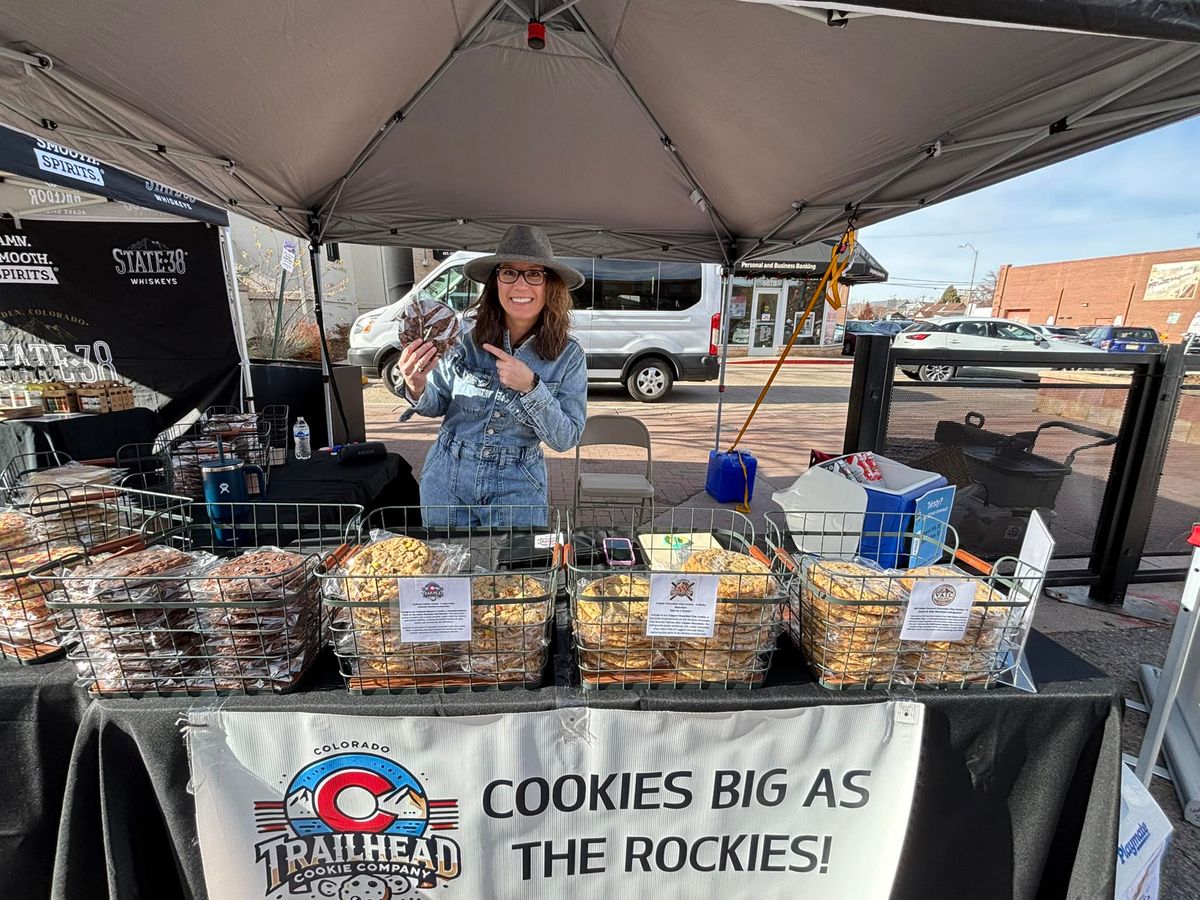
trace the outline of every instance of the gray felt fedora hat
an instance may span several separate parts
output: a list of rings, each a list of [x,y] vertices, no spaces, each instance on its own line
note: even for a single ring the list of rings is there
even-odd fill
[[[584,277],[579,271],[556,260],[548,236],[539,228],[528,225],[512,225],[505,231],[497,246],[494,254],[472,260],[464,266],[465,275],[476,282],[485,283],[495,267],[502,262],[536,264],[553,271],[565,282],[568,289],[579,288],[584,282]]]

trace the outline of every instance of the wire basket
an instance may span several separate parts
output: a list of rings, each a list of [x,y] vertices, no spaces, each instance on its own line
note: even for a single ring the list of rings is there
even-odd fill
[[[343,568],[324,576],[324,602],[330,607],[333,643],[348,689],[355,693],[444,692],[538,687],[548,658],[561,551],[558,513],[538,507],[489,507],[490,522],[548,521],[548,528],[507,525],[421,525],[422,515],[434,522],[472,521],[469,507],[387,507],[372,512],[363,523],[360,544]],[[469,603],[469,617],[459,608],[460,640],[430,640],[410,597],[431,598],[439,591]],[[446,618],[438,613],[435,628],[445,628]]]
[[[585,689],[623,688],[749,688],[761,685],[772,660],[786,596],[785,578],[771,572],[768,558],[756,545],[753,525],[745,515],[729,510],[673,509],[642,524],[636,510],[612,525],[612,512],[582,508],[572,514],[567,556],[575,655]],[[716,576],[716,606],[710,632],[680,623],[677,634],[651,620],[652,603],[690,599],[699,576]],[[632,565],[618,565],[604,555],[605,538],[630,540],[633,550]]]
[[[172,491],[197,500],[203,499],[203,471],[200,464],[216,460],[223,455],[237,458],[249,465],[259,465],[268,479],[271,460],[271,424],[259,413],[218,413],[211,417],[169,429],[159,439],[165,458],[164,468],[169,472]]]
[[[38,496],[21,510],[0,511],[0,655],[26,664],[58,659],[64,651],[65,637],[57,628],[54,614],[47,604],[47,585],[29,577],[34,570],[88,551],[95,553],[113,552],[142,542],[141,532],[145,521],[157,513],[186,502],[183,498],[113,486],[79,486],[60,488],[42,484]]]
[[[219,509],[218,505],[190,503],[161,511],[142,523],[144,543],[108,557],[89,551],[35,570],[30,577],[49,586],[47,605],[57,611],[60,631],[75,645],[68,654],[79,674],[79,683],[95,696],[120,696],[285,693],[295,689],[316,658],[326,638],[319,595],[318,572],[344,548],[345,535],[357,533],[362,507],[321,504],[227,504],[238,509]],[[236,544],[222,523],[237,521]]]
[[[959,549],[955,529],[936,520],[914,514],[888,516],[887,530],[863,531],[863,515],[827,512],[783,513],[767,513],[768,534],[779,568],[792,573],[787,629],[823,686],[834,689],[862,689],[904,687],[955,689],[994,686],[1013,674],[1023,653],[1044,573],[1009,556],[990,566]],[[863,539],[876,546],[888,539],[912,548],[909,557],[921,563],[909,569],[884,569],[856,554]],[[912,639],[915,633],[932,639]]]

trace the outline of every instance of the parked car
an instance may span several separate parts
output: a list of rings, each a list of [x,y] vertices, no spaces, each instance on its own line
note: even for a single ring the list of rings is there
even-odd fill
[[[1092,353],[1092,348],[1068,341],[1052,341],[1029,326],[1009,320],[997,318],[956,316],[916,322],[894,339],[896,349],[929,350],[959,350],[1027,352],[1034,351]],[[1001,377],[1035,381],[1039,379],[1036,368],[998,364],[981,364],[961,367],[946,363],[932,362],[928,364],[911,363],[900,368],[910,378],[928,382],[942,382],[957,377]]]
[[[902,331],[910,322],[906,320],[885,320],[881,321],[869,320],[852,320],[846,323],[842,338],[842,356],[853,356],[855,352],[857,336],[859,334],[885,334],[893,337]]]
[[[580,258],[563,259],[585,275],[585,283],[573,292],[572,333],[586,352],[589,381],[622,382],[635,399],[648,403],[665,399],[676,381],[707,381],[717,378],[719,359],[721,284],[720,267],[711,264]],[[446,303],[462,314],[477,298],[483,286],[467,278],[463,268],[467,261],[485,254],[460,251],[449,256],[401,299],[358,317],[351,328],[348,361],[370,376],[380,376],[391,392],[399,394],[402,389],[397,365],[401,348],[396,320],[402,308],[419,294]]]
[[[1075,328],[1062,326],[1042,325],[1032,325],[1028,326],[1051,341],[1068,341],[1076,343],[1083,343],[1083,338],[1079,330]]]
[[[1165,349],[1158,333],[1151,327],[1103,326],[1088,333],[1087,340],[1092,347],[1111,352],[1156,352]]]

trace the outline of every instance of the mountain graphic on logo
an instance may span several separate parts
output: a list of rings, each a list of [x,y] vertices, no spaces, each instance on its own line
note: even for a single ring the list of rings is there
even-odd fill
[[[312,792],[307,788],[302,788],[294,793],[288,798],[286,807],[288,819],[295,819],[316,818],[315,807]]]
[[[170,252],[171,248],[161,242],[153,240],[149,238],[145,238],[129,246],[127,249],[133,251],[153,250]]]
[[[425,798],[421,795],[414,792],[409,787],[402,787],[383,796],[378,799],[378,807],[380,811],[390,814],[400,819],[428,819],[428,807]]]

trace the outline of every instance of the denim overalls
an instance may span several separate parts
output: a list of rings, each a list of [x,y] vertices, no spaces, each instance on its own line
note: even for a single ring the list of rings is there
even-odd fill
[[[469,330],[460,345],[445,354],[431,372],[421,398],[399,418],[403,423],[413,415],[445,418],[437,439],[426,457],[420,479],[423,520],[429,525],[544,526],[548,495],[546,470],[541,444],[562,452],[577,446],[585,424],[587,380],[585,352],[573,338],[556,360],[546,361],[537,355],[530,339],[513,351],[506,331],[503,349],[524,363],[540,377],[536,388],[523,396],[500,385],[493,356],[477,346]],[[455,511],[453,522],[444,506],[479,505],[479,509]],[[515,510],[510,517],[506,506],[528,506],[537,510]]]

